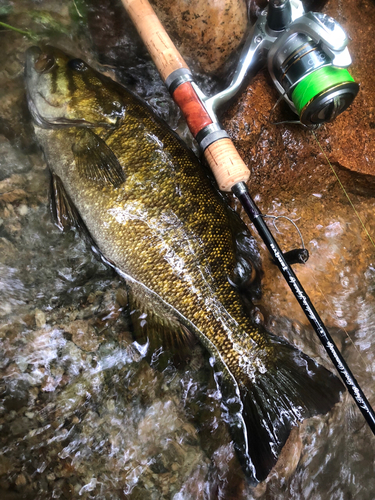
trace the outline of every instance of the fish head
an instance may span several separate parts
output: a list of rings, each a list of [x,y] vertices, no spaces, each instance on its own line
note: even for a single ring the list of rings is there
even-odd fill
[[[43,47],[32,47],[27,50],[25,72],[28,103],[35,122],[43,128],[49,128],[55,126],[84,126],[95,127],[99,126],[110,127],[116,126],[119,119],[125,113],[125,107],[117,85],[111,80],[93,69],[80,59],[72,57],[53,47],[47,45]]]

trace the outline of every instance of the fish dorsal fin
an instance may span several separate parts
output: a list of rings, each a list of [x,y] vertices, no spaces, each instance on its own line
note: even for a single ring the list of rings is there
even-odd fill
[[[247,227],[234,210],[227,206],[227,211],[229,222],[229,226],[231,230],[235,247],[235,252],[236,262],[234,267],[228,278],[229,282],[233,286],[242,294],[252,300],[260,298],[261,292],[261,282],[262,272],[259,252],[255,238],[250,233]]]
[[[99,136],[89,129],[81,129],[77,131],[76,140],[72,147],[72,149],[78,170],[81,176],[92,181],[97,182],[100,186],[111,185],[118,188],[125,181],[125,174],[121,166],[113,152]]]
[[[165,361],[171,358],[176,366],[179,368],[184,365],[192,355],[192,351],[197,341],[194,333],[175,316],[169,306],[162,301],[153,296],[148,295],[136,285],[131,283],[129,297],[129,308],[134,337],[137,342],[142,345],[148,344],[148,350],[147,354],[151,362],[157,364],[158,368],[163,369]]]

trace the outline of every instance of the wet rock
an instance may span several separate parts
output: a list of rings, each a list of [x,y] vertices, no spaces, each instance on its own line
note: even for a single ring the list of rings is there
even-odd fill
[[[282,482],[288,481],[294,473],[298,465],[301,456],[303,445],[302,440],[300,434],[299,427],[294,427],[292,430],[286,443],[280,454],[279,458],[274,468],[270,474],[270,478],[274,475],[278,477]]]
[[[41,328],[45,326],[46,322],[46,316],[44,312],[39,309],[36,309],[35,312],[35,323],[37,327],[37,328]]]
[[[247,27],[246,5],[244,0],[190,0],[182,2],[178,0],[167,1],[163,0],[151,0],[158,16],[179,51],[198,68],[206,73],[211,73],[219,70],[241,42]]]
[[[349,48],[353,58],[351,70],[357,81],[361,81],[361,89],[352,106],[333,122],[322,127],[314,134],[295,125],[272,123],[293,118],[287,106],[280,105],[273,111],[278,95],[266,70],[260,71],[226,116],[224,123],[240,153],[251,169],[250,190],[264,214],[289,217],[295,221],[302,233],[306,247],[310,253],[310,260],[304,265],[295,265],[299,278],[328,327],[344,328],[348,335],[359,327],[352,304],[365,300],[366,291],[359,292],[355,276],[364,276],[372,246],[327,161],[327,157],[350,196],[355,195],[353,202],[369,234],[373,234],[374,205],[372,199],[375,185],[373,148],[375,130],[369,126],[371,110],[375,102],[374,73],[369,69],[374,55],[368,51],[375,15],[375,3],[349,1],[344,4],[331,0],[323,9],[341,23],[352,38]],[[307,320],[275,265],[270,264],[269,254],[265,251],[263,260],[266,270],[263,282],[263,303],[269,311],[292,318],[307,326]],[[293,226],[280,218],[272,227],[272,220],[267,219],[284,252],[301,246],[302,242]]]
[[[18,418],[17,418],[13,421],[12,422],[10,426],[10,430],[13,436],[17,436],[22,435],[29,430],[32,426],[33,425],[27,417],[20,417]]]
[[[99,62],[106,65],[112,65],[121,61],[123,66],[127,67],[140,57],[146,56],[147,51],[141,43],[137,44],[132,43],[132,40],[137,39],[138,35],[136,30],[126,13],[122,3],[111,0],[91,0],[88,6],[87,13],[88,30],[99,56]]]
[[[119,288],[116,293],[116,302],[123,308],[127,306],[128,304],[128,295],[127,291],[123,288]]]
[[[89,321],[77,320],[68,325],[64,326],[64,330],[72,335],[72,340],[77,346],[86,351],[90,352],[94,352],[99,348],[100,344],[103,340],[103,337],[99,336]]]
[[[12,262],[13,261],[16,250],[15,246],[7,239],[2,237],[0,237],[0,262],[4,264],[8,264]]]
[[[1,134],[1,128],[0,130],[0,180],[1,192],[3,192],[2,181],[8,177],[12,176],[15,177],[21,173],[29,171],[31,167],[31,163],[29,158],[25,155],[11,146],[11,143],[7,140],[5,136]],[[25,121],[29,124],[29,119]],[[0,111],[1,114],[1,108]]]
[[[14,190],[0,195],[0,202],[5,203],[10,203],[19,202],[26,198],[27,197],[27,193],[22,189],[16,189]]]
[[[241,42],[247,27],[247,16],[245,0],[200,0],[174,1],[155,0],[151,2],[157,14],[179,51],[196,70],[211,73],[220,69]],[[104,63],[117,63],[127,66],[127,60],[133,60],[146,55],[142,42],[135,46],[132,40],[139,38],[122,5],[112,0],[90,2],[88,16],[90,33]]]
[[[353,61],[350,71],[355,80],[360,84],[360,91],[349,110],[341,115],[338,120],[331,124],[327,125],[325,133],[321,138],[324,149],[328,149],[330,161],[349,170],[364,174],[375,175],[375,90],[375,75],[373,69],[375,65],[375,55],[371,47],[372,40],[371,34],[375,26],[375,5],[373,1],[369,0],[358,2],[353,0],[342,3],[338,0],[331,0],[324,11],[337,18],[351,38],[349,48]]]
[[[12,461],[8,458],[3,455],[1,456],[0,457],[0,476],[2,476],[8,472],[11,472],[12,470]]]
[[[13,144],[18,147],[24,152],[30,152],[36,149],[33,139],[34,133],[30,121],[30,117],[26,101],[26,93],[22,86],[22,76],[19,83],[20,88],[12,89],[2,88],[2,95],[0,107],[0,133]],[[10,166],[5,164],[5,162],[1,162],[1,166],[4,166],[4,170],[9,170]],[[27,168],[27,163],[24,163],[23,168]]]
[[[20,489],[27,484],[27,480],[24,474],[23,475],[22,473],[18,475],[15,481],[15,484],[18,489]]]

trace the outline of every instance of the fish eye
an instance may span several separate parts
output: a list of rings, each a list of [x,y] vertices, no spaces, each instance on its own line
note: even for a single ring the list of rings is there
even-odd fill
[[[69,60],[67,64],[69,68],[74,70],[77,71],[83,71],[87,69],[87,67],[84,61],[80,59],[76,58],[78,59],[73,59]]]
[[[55,64],[55,57],[47,53],[42,53],[34,63],[34,67],[37,72],[41,74],[49,72],[53,67]]]

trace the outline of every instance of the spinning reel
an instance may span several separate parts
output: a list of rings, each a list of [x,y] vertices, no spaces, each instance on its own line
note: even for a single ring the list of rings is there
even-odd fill
[[[359,87],[346,68],[350,66],[352,61],[347,46],[349,39],[341,26],[332,18],[325,14],[312,12],[305,13],[301,0],[270,0],[268,8],[262,12],[252,30],[243,49],[238,65],[231,83],[228,88],[213,97],[200,96],[211,116],[215,116],[216,110],[233,97],[256,71],[262,65],[267,64],[270,75],[280,94],[280,98],[285,100],[294,113],[299,116],[299,123],[311,128],[315,128],[323,123],[331,121],[348,108],[357,94]]]

